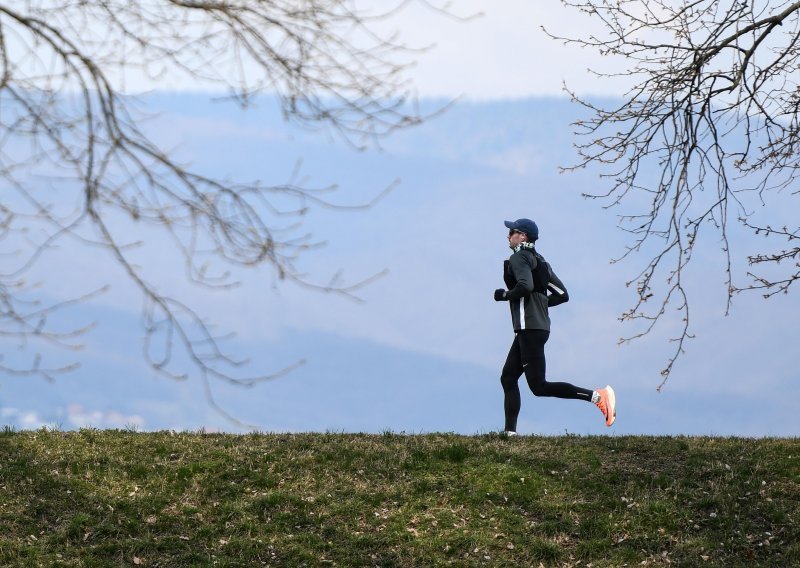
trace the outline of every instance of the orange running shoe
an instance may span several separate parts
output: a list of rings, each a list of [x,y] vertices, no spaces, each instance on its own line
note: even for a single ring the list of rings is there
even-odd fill
[[[597,395],[595,404],[601,411],[604,415],[606,420],[606,424],[609,428],[613,424],[616,418],[616,408],[615,393],[611,386],[607,385],[605,388],[596,390]]]

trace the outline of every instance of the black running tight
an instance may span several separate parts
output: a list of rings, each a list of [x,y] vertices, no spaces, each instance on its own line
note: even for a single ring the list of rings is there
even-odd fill
[[[523,330],[516,333],[501,375],[501,382],[504,392],[505,431],[516,431],[517,420],[521,406],[521,398],[518,383],[519,378],[524,374],[530,389],[536,397],[554,397],[568,399],[576,399],[591,401],[593,391],[563,382],[547,382],[545,378],[546,374],[546,364],[544,350],[544,346],[549,337],[549,331],[541,330]]]

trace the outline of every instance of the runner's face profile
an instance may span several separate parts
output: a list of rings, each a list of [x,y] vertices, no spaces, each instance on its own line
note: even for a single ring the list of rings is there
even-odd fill
[[[526,241],[526,235],[515,229],[510,229],[508,236],[509,248],[513,249],[521,243]]]

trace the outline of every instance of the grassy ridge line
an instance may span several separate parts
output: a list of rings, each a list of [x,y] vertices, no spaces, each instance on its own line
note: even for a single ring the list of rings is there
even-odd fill
[[[82,430],[78,432],[4,432],[0,438],[0,566],[563,566],[800,566],[800,440],[644,437],[520,437],[506,440],[498,436],[301,434],[297,435],[232,435]]]

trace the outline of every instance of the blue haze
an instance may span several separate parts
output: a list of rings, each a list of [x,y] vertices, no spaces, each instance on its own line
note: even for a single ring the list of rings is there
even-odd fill
[[[283,122],[271,101],[246,111],[199,95],[153,95],[145,103],[162,113],[145,125],[156,139],[204,172],[222,178],[280,184],[290,180],[296,168],[310,186],[340,185],[330,199],[343,204],[364,203],[399,178],[399,186],[367,211],[313,210],[302,219],[305,228],[328,245],[305,255],[299,267],[315,281],[324,282],[339,269],[350,283],[387,268],[389,273],[360,292],[363,303],[305,289],[279,279],[267,268],[240,273],[241,287],[228,292],[206,292],[186,284],[175,253],[159,241],[139,252],[162,287],[198,304],[222,330],[238,330],[237,338],[226,343],[231,352],[252,358],[249,374],[272,372],[303,358],[307,363],[283,378],[245,389],[210,383],[217,404],[244,422],[264,431],[451,431],[468,434],[502,429],[502,396],[498,376],[512,337],[507,307],[490,299],[508,252],[502,220],[526,216],[538,221],[542,236],[538,246],[570,290],[571,302],[552,310],[553,330],[548,346],[548,377],[590,387],[613,384],[619,395],[619,420],[612,430],[605,429],[599,411],[583,402],[533,398],[522,379],[521,434],[703,434],[757,436],[796,436],[800,431],[796,391],[797,294],[764,301],[757,294],[737,296],[730,316],[725,317],[724,269],[718,242],[711,238],[701,244],[686,280],[692,294],[693,339],[661,393],[659,372],[674,346],[667,340],[680,323],[673,315],[650,336],[620,348],[617,339],[637,331],[616,321],[634,297],[624,282],[634,277],[645,256],[610,265],[623,251],[628,236],[615,227],[616,215],[579,194],[603,189],[605,182],[591,169],[560,175],[558,167],[575,161],[570,125],[578,110],[563,99],[533,99],[486,103],[460,103],[419,127],[383,140],[380,147],[359,152],[324,132],[309,132]],[[112,292],[69,313],[76,322],[97,321],[99,326],[86,337],[81,369],[52,383],[20,377],[0,377],[0,421],[22,429],[44,425],[192,429],[242,431],[248,428],[228,420],[208,404],[198,376],[179,383],[156,375],[141,361],[140,299],[104,253],[65,245],[40,268],[42,281],[57,274],[60,288],[47,290],[53,297],[110,281]],[[734,252],[750,250],[751,236],[733,231]]]

